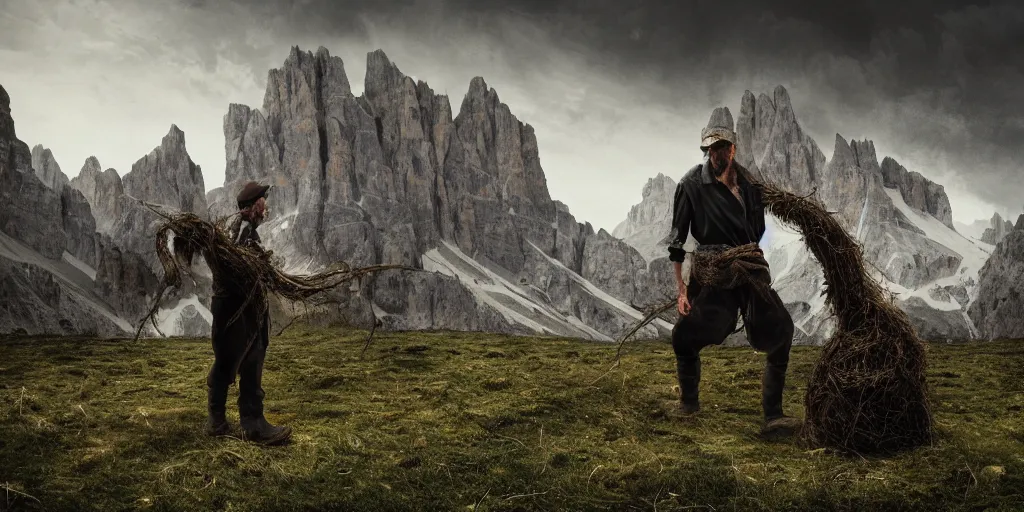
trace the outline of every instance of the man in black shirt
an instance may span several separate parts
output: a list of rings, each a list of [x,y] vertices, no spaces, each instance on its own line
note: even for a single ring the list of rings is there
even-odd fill
[[[736,138],[731,126],[731,116],[726,111],[714,113],[710,125],[703,130],[701,148],[706,154],[704,161],[690,169],[678,185],[675,193],[673,227],[676,235],[668,248],[678,287],[678,321],[673,330],[672,341],[677,363],[681,410],[685,415],[699,412],[700,351],[703,347],[721,344],[736,328],[738,313],[742,314],[748,342],[756,349],[768,355],[762,381],[762,403],[765,421],[765,433],[797,427],[798,422],[784,415],[782,409],[782,395],[794,330],[793,320],[776,292],[770,291],[770,300],[765,299],[748,286],[730,290],[713,288],[704,289],[691,278],[689,285],[683,280],[682,267],[686,253],[683,247],[689,233],[699,243],[698,251],[713,250],[759,242],[765,231],[765,212],[760,192],[747,180],[747,171],[735,161]]]
[[[269,341],[269,312],[266,297],[245,278],[236,274],[236,270],[224,268],[214,272],[212,307],[212,342],[215,358],[207,379],[209,417],[206,431],[211,435],[224,435],[230,431],[225,415],[228,388],[239,376],[239,392],[238,405],[241,427],[245,439],[264,444],[277,444],[285,441],[291,436],[291,428],[271,425],[264,416],[263,408],[264,391],[261,386],[264,362]],[[232,241],[239,245],[260,249],[260,237],[256,230],[266,215],[266,196],[269,186],[249,181],[237,195],[238,216],[229,231]]]

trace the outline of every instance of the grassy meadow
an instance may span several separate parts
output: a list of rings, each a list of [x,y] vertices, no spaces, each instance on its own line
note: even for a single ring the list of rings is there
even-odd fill
[[[793,439],[761,440],[760,377],[764,356],[748,348],[711,347],[703,351],[702,413],[685,419],[673,414],[675,377],[672,348],[664,342],[629,342],[616,369],[614,345],[570,340],[464,333],[378,333],[362,358],[365,331],[296,326],[271,341],[264,376],[268,420],[295,428],[290,445],[260,448],[233,437],[205,437],[205,376],[213,357],[208,339],[117,340],[54,338],[8,338],[0,340],[0,510],[235,510],[239,511],[344,510],[702,510],[725,511],[798,510],[1024,510],[1024,341],[930,346],[928,371],[938,435],[935,445],[883,459],[845,456],[803,445]],[[795,347],[785,397],[788,414],[801,416],[803,393],[819,348]],[[229,419],[237,422],[235,387],[229,395]]]

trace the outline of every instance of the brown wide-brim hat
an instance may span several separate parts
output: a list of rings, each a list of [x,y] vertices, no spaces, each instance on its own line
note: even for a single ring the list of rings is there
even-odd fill
[[[271,188],[270,185],[264,185],[254,181],[250,181],[244,185],[242,189],[237,196],[236,200],[239,208],[244,208],[253,204],[260,198],[266,197],[267,191]]]
[[[734,131],[725,127],[706,127],[701,134],[701,142],[700,149],[704,151],[708,150],[710,146],[719,141],[727,141],[735,145],[736,143],[736,135]]]

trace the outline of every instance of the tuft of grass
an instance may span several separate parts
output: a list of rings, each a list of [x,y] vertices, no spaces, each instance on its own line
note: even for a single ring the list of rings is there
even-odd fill
[[[366,332],[297,326],[271,341],[264,376],[268,420],[295,428],[291,445],[263,448],[232,437],[205,437],[205,376],[213,358],[208,339],[139,340],[11,338],[0,341],[0,510],[655,510],[1024,510],[1024,342],[930,346],[928,375],[939,436],[933,446],[885,458],[846,457],[786,440],[760,440],[760,373],[765,357],[749,348],[713,347],[703,350],[702,412],[682,419],[672,412],[677,393],[672,348],[663,342],[629,343],[619,366],[609,372],[616,346],[571,340],[447,332],[380,333],[360,359]],[[795,347],[784,399],[788,414],[802,415],[802,398],[819,348]],[[235,387],[231,390],[228,418],[237,422]]]

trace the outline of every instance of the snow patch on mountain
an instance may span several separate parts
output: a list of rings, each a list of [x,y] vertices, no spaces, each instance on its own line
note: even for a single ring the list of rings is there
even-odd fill
[[[532,294],[521,287],[513,284],[495,272],[466,255],[457,247],[447,242],[442,241],[441,246],[425,253],[422,258],[424,270],[440,273],[457,278],[473,294],[477,301],[494,308],[508,320],[540,334],[555,335],[582,335],[598,340],[611,341],[611,338],[588,326],[576,318],[559,314],[557,311],[532,299]]]

